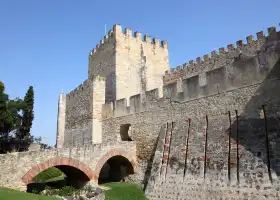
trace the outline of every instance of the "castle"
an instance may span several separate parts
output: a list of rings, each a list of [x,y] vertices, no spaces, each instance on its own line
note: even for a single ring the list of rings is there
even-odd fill
[[[280,153],[279,149],[280,111],[280,60],[280,34],[275,27],[268,28],[268,35],[258,31],[256,40],[253,36],[248,36],[246,44],[241,40],[236,42],[236,46],[232,44],[206,55],[197,58],[170,71],[167,42],[144,35],[138,32],[132,33],[131,29],[122,30],[121,25],[115,25],[89,55],[88,80],[66,95],[60,93],[59,100],[57,135],[57,148],[75,147],[90,144],[102,144],[118,141],[136,141],[137,171],[132,180],[146,184],[146,194],[153,199],[279,199]]]
[[[140,102],[145,102],[145,92],[160,88],[158,95],[162,97],[162,91],[163,83],[162,78],[164,74],[169,68],[169,62],[167,42],[155,38],[151,39],[148,35],[144,35],[144,40],[140,32],[132,33],[131,29],[126,28],[123,34],[121,25],[114,25],[113,29],[108,32],[96,47],[90,52],[88,70],[88,79],[65,97],[61,94],[59,100],[59,109],[58,132],[57,147],[84,144],[79,138],[84,137],[83,141],[94,143],[102,143],[102,114],[105,114],[112,109],[112,102],[116,108],[123,112],[121,106],[128,106],[133,107],[138,99],[138,95],[142,96]]]

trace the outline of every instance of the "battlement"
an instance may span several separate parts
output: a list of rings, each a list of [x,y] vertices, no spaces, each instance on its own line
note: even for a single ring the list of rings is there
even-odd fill
[[[145,111],[154,107],[158,107],[160,101],[162,103],[167,100],[163,99],[165,98],[159,98],[159,89],[152,89],[154,90],[146,91],[145,93],[145,97],[146,101],[144,102],[141,101],[141,94],[134,95],[132,96],[128,99],[125,98],[117,100],[113,102],[105,104],[103,104],[102,109],[102,113],[103,119],[131,114]]]
[[[96,43],[96,47],[90,52],[90,56],[93,56],[97,54],[101,51],[103,50],[104,46],[104,45],[109,44],[113,44],[115,42],[115,38],[114,36],[115,34],[113,30],[109,30],[107,34],[106,34],[102,40],[101,39],[97,45]]]
[[[159,107],[160,105],[165,106],[173,102],[179,103],[218,94],[250,85],[261,83],[267,76],[276,63],[280,58],[280,32],[277,32],[275,27],[273,27],[268,29],[270,34],[266,37],[262,31],[258,33],[258,40],[254,40],[252,36],[249,36],[246,44],[242,41],[237,41],[237,47],[229,44],[227,52],[224,48],[220,48],[219,54],[213,51],[211,58],[204,56],[204,60],[198,58],[196,64],[193,60],[189,62],[188,67],[172,70],[172,75],[177,77],[171,82],[165,82],[165,85],[161,88],[151,90],[145,92],[145,95],[138,94],[126,99],[121,99],[111,103],[103,105],[103,119],[122,116],[154,109]],[[189,70],[192,69],[200,73],[185,76],[185,69]],[[209,64],[207,63],[214,62],[206,71],[204,66]],[[163,98],[159,98],[159,91],[163,91]],[[256,49],[252,47],[257,47]]]
[[[217,68],[224,66],[226,62],[231,60],[237,57],[241,54],[250,57],[256,55],[264,43],[268,38],[271,40],[278,40],[280,37],[280,32],[276,32],[276,27],[271,27],[267,29],[268,35],[267,33],[267,37],[263,31],[261,31],[256,33],[257,38],[256,41],[252,35],[246,37],[247,44],[242,40],[236,41],[236,46],[232,44],[227,45],[227,48],[221,47],[217,52],[216,50],[212,51],[210,55],[208,53],[202,57],[197,57],[195,61],[191,59],[189,62],[185,63],[165,72],[165,76],[163,78],[164,84],[173,83],[171,82],[176,82],[177,79],[182,78],[190,77],[198,74],[204,72]]]
[[[167,41],[158,39],[159,38],[151,38],[148,34],[144,34],[144,36],[141,32],[135,31],[133,34],[132,29],[128,28],[124,28],[124,30],[121,25],[117,24],[115,24],[112,29],[109,30],[102,40],[100,40],[99,44],[97,44],[95,48],[90,52],[90,56],[93,56],[99,52],[103,50],[103,46],[109,43],[111,44],[116,42],[116,37],[120,36],[123,37],[128,38],[132,40],[138,40],[154,46],[154,47],[157,46],[162,48],[167,49],[168,47]]]
[[[113,28],[113,31],[116,36],[122,36],[128,38],[139,40],[146,43],[151,44],[151,45],[160,47],[164,48],[168,48],[167,41],[163,40],[161,41],[160,39],[156,38],[151,38],[148,34],[144,34],[144,36],[141,32],[135,31],[132,35],[132,30],[129,28],[124,28],[124,32],[122,26],[118,24],[115,24]]]
[[[92,91],[92,86],[95,81],[101,81],[105,82],[105,77],[99,76],[91,76],[90,78],[86,80],[72,91],[66,94],[66,99],[68,103],[75,101],[76,98],[80,98],[79,97],[82,93],[89,92],[91,89]]]

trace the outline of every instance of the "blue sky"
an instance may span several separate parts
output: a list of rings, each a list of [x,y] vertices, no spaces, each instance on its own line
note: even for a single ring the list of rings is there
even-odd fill
[[[257,32],[262,30],[266,32],[266,27],[275,26],[280,22],[280,0],[236,0],[232,1],[218,0],[145,0],[139,1],[117,0],[85,0],[81,1],[73,0],[0,0],[0,79],[6,84],[6,91],[12,98],[24,96],[29,85],[34,86],[35,94],[35,118],[32,130],[32,134],[43,137],[44,142],[55,145],[57,118],[57,101],[60,91],[69,92],[87,78],[88,54],[104,35],[104,24],[107,24],[107,30],[117,23],[125,27],[130,27],[134,31],[139,31],[161,39],[167,40],[169,45],[170,65],[174,67],[203,55],[241,39],[246,40],[246,36],[253,35]]]

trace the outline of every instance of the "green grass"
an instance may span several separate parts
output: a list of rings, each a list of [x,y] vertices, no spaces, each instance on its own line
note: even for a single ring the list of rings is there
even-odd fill
[[[55,167],[50,167],[52,168],[49,168],[43,171],[36,175],[33,179],[33,181],[38,182],[50,182],[50,180],[53,181],[58,177],[63,177],[64,175],[64,173],[62,171]]]
[[[10,189],[2,188],[0,188],[0,200],[59,200],[59,199],[54,197],[44,196],[28,193],[18,191]]]
[[[105,194],[105,200],[146,200],[148,199],[144,196],[143,192],[140,187],[134,184],[128,183],[121,183],[118,182],[114,183],[108,183],[101,185],[103,186],[111,188],[112,189],[106,190],[104,190]]]
[[[104,190],[105,194],[105,200],[147,200],[139,186],[129,183],[121,183],[118,182],[114,183],[108,183],[101,185],[111,189],[107,190]],[[4,188],[0,188],[0,200],[58,200],[58,198],[47,196],[38,195],[29,193],[22,192],[10,189]]]

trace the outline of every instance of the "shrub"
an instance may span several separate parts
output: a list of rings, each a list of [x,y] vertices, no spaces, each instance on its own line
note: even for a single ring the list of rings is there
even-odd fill
[[[52,189],[52,188],[47,186],[44,192],[45,195],[48,196],[52,196],[56,195],[61,196],[76,196],[80,194],[81,194],[82,190],[74,188],[75,187],[69,186],[65,186],[59,189]]]

